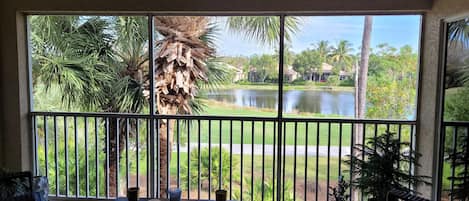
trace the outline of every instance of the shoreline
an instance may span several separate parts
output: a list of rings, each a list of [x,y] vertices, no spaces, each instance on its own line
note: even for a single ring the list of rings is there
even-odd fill
[[[326,86],[304,85],[290,85],[286,84],[285,86],[284,84],[283,90],[294,90],[315,91],[340,91],[351,92],[355,91],[355,87],[343,86]],[[261,90],[278,90],[278,85],[274,84],[227,84],[225,85],[220,85],[215,88],[220,89],[242,89]]]

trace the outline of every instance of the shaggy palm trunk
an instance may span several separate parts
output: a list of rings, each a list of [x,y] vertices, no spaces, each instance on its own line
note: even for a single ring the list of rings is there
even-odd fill
[[[370,46],[372,27],[372,16],[365,16],[364,23],[364,28],[362,41],[361,54],[358,78],[358,82],[356,88],[357,97],[356,104],[356,117],[361,119],[365,118],[366,106],[366,95],[368,75],[368,66],[370,50]],[[365,128],[362,124],[355,124],[355,133],[354,144],[362,144],[364,137],[362,134]],[[354,200],[358,200],[359,195],[356,190],[353,196]]]
[[[159,180],[160,184],[160,197],[165,198],[167,194],[167,189],[170,187],[167,184],[169,180],[169,175],[168,168],[170,164],[172,152],[173,138],[174,119],[161,119],[159,121],[160,149],[159,155],[160,163],[159,167],[160,169],[160,176]],[[166,111],[165,115],[177,115],[177,106],[173,104],[168,104],[164,106],[164,111]]]
[[[117,197],[118,195],[116,194],[117,190],[117,180],[116,182],[118,172],[117,170],[118,164],[117,164],[121,157],[121,154],[125,145],[125,131],[122,127],[122,120],[115,118],[109,118],[109,133],[107,133],[109,140],[109,151],[108,155],[109,159],[109,173],[108,171],[109,179],[109,186],[108,188],[110,197]],[[119,139],[119,143],[117,143],[117,139]]]
[[[207,59],[213,56],[214,50],[201,40],[201,36],[205,34],[207,29],[208,18],[204,17],[185,16],[160,16],[155,18],[155,30],[165,38],[155,43],[158,50],[155,60],[155,94],[157,109],[158,113],[164,115],[173,115],[181,113],[192,114],[190,103],[197,94],[197,89],[196,80],[207,81],[206,73],[207,69],[206,64]],[[167,194],[169,175],[167,171],[170,164],[171,152],[171,148],[173,141],[173,128],[174,120],[168,120],[164,119],[159,121],[160,141],[160,148],[159,157],[160,166],[159,170],[160,176],[159,180],[160,184],[160,197],[165,198]]]

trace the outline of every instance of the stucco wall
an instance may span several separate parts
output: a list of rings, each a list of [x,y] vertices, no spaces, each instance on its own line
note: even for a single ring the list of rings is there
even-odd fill
[[[423,154],[420,160],[421,168],[416,170],[417,174],[431,176],[434,165],[434,155],[438,149],[433,149],[435,142],[437,142],[438,124],[440,120],[439,111],[438,84],[440,79],[439,74],[439,66],[440,36],[441,20],[461,16],[465,14],[469,14],[469,0],[435,0],[432,10],[427,12],[424,25],[424,40],[422,48],[423,53],[422,80],[420,91],[421,95],[420,106],[420,113],[419,132],[417,138],[417,151]],[[431,191],[431,186],[420,187],[420,191],[425,192],[428,197]]]

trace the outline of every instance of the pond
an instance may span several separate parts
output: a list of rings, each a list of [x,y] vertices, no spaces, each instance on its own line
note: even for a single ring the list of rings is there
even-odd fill
[[[354,116],[354,92],[350,91],[328,91],[306,90],[288,90],[283,92],[283,111],[286,113],[296,113],[300,112],[317,113],[328,115],[336,115],[352,117]],[[238,106],[275,109],[277,108],[278,100],[278,90],[239,89],[225,89],[209,92],[207,93],[208,99],[234,104]]]

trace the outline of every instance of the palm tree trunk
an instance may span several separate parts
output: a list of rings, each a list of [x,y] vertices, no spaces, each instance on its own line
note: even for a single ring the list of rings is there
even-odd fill
[[[172,152],[173,137],[174,119],[160,119],[159,122],[160,146],[159,159],[160,157],[159,164],[160,164],[159,169],[160,176],[159,180],[160,184],[160,198],[166,198],[168,188],[167,184],[170,178],[169,175],[168,168],[170,164]],[[164,113],[164,115],[177,115],[177,105],[173,104],[168,104],[160,107]]]
[[[365,16],[364,23],[364,28],[362,42],[360,63],[358,81],[358,85],[356,88],[357,98],[356,102],[357,108],[356,118],[361,118],[359,119],[365,118],[366,106],[366,95],[368,75],[368,66],[370,50],[370,46],[372,27],[372,16]],[[362,144],[364,137],[362,134],[364,129],[367,129],[362,125],[358,123],[355,127],[355,132],[356,134],[354,140],[354,144]],[[354,191],[353,200],[358,200],[358,192]]]
[[[110,197],[115,197],[120,196],[116,194],[117,190],[117,176],[118,172],[117,170],[118,164],[117,164],[121,157],[121,154],[125,145],[125,134],[122,126],[122,120],[115,118],[109,118],[109,133],[106,134],[109,136],[109,151],[108,155],[109,159],[109,173],[108,171],[109,179],[109,193]],[[117,140],[119,137],[119,143],[117,148]]]

